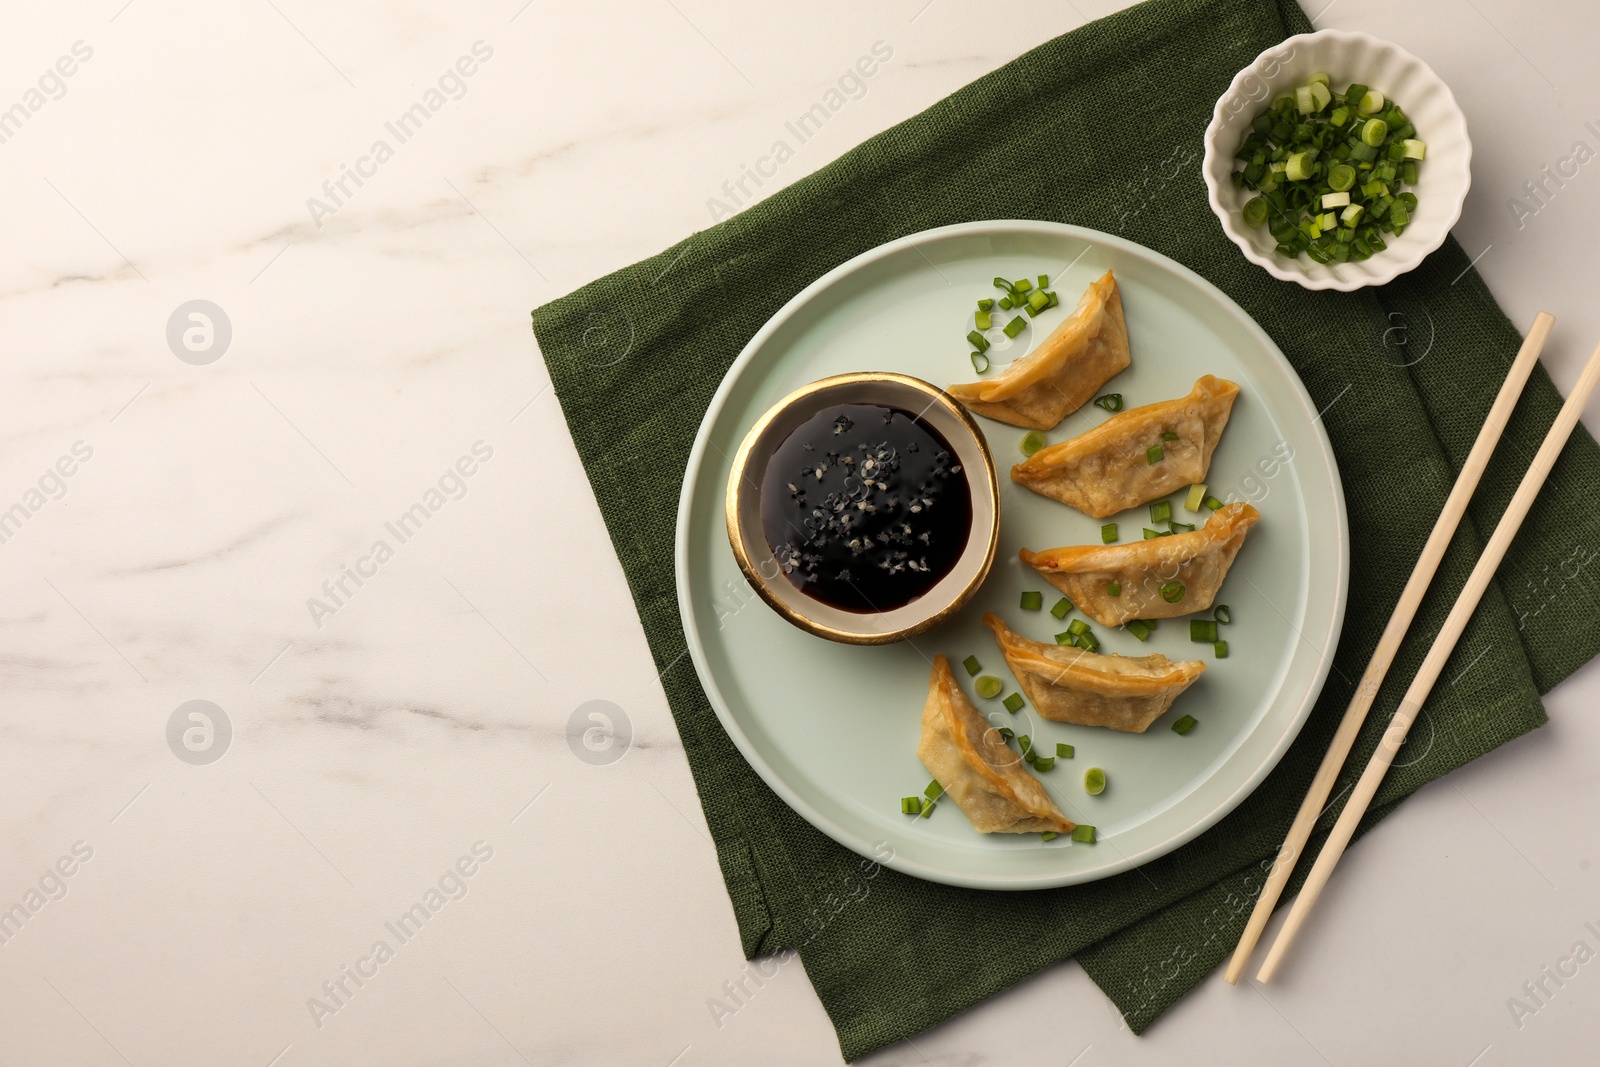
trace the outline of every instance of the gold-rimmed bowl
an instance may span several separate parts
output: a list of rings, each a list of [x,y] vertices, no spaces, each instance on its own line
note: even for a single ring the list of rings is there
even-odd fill
[[[726,525],[731,546],[740,570],[761,598],[781,616],[800,629],[829,640],[856,645],[890,644],[921,634],[956,613],[977,591],[993,565],[999,534],[999,485],[995,466],[982,432],[964,408],[941,389],[915,377],[887,372],[860,372],[820,379],[791,393],[765,412],[749,431],[733,460],[726,496]],[[794,430],[821,411],[842,404],[878,404],[914,413],[928,423],[950,446],[970,490],[972,518],[966,545],[952,569],[927,593],[905,605],[882,612],[854,612],[822,602],[799,590],[783,573],[762,524],[761,490],[770,458]]]

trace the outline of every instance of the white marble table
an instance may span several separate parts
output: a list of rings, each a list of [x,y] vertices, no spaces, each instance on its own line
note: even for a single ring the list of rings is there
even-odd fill
[[[707,1006],[745,967],[692,784],[627,593],[528,328],[528,309],[704,227],[734,190],[770,192],[1046,38],[1117,6],[1118,0],[1041,4],[1004,24],[958,0],[762,7],[715,0],[649,0],[570,7],[518,0],[352,5],[97,0],[12,7],[0,43],[4,447],[0,451],[1,906],[22,905],[0,932],[0,1061],[43,1064],[827,1064],[839,1060],[834,1035],[800,968],[785,967],[730,1018]],[[1228,988],[1215,975],[1143,1038],[1134,1038],[1083,972],[1067,963],[871,1063],[1360,1063],[1377,1047],[1392,1061],[1452,1065],[1587,1061],[1600,1032],[1600,963],[1562,963],[1578,940],[1600,948],[1596,870],[1600,669],[1592,666],[1550,696],[1551,725],[1427,790],[1349,855],[1296,964],[1269,988]],[[1457,235],[1516,322],[1546,307],[1561,318],[1546,361],[1564,387],[1600,331],[1592,284],[1600,170],[1589,164],[1519,214],[1508,203],[1581,140],[1600,148],[1600,77],[1589,60],[1600,12],[1575,0],[1336,0],[1317,23],[1380,32],[1424,55],[1457,91],[1475,134],[1475,185]],[[761,158],[875,41],[892,51],[860,93],[781,163]],[[632,742],[583,759],[566,742],[568,717],[590,700],[621,708]],[[1541,968],[1578,969],[1557,987]]]

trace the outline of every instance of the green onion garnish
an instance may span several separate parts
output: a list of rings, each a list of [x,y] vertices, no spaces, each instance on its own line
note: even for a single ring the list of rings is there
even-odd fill
[[[1187,735],[1197,724],[1197,720],[1191,715],[1186,714],[1174,722],[1171,727],[1174,732],[1180,735]]]
[[[1074,641],[1075,646],[1085,651],[1094,652],[1099,648],[1099,640],[1091,631],[1075,636]]]
[[[976,373],[983,374],[987,372],[990,368],[990,362],[986,355],[980,352],[975,351],[971,353],[971,361]]]
[[[1031,456],[1046,446],[1048,440],[1043,433],[1037,430],[1031,430],[1023,438],[1020,445],[1021,452],[1026,456]]]
[[[1109,393],[1096,398],[1093,403],[1108,412],[1114,413],[1119,412],[1124,408],[1123,395],[1119,393]]]
[[[1206,496],[1203,502],[1204,506],[1213,511],[1220,510],[1224,505],[1222,501],[1213,496]]]
[[[1068,627],[1068,632],[1075,636],[1084,634],[1089,632],[1090,628],[1088,624],[1082,620],[1074,620]]]
[[[1149,512],[1152,523],[1168,522],[1171,518],[1171,508],[1170,501],[1160,500],[1149,504]]]
[[[1101,529],[1102,543],[1106,544],[1113,543],[1118,539],[1118,528],[1116,523],[1104,524]]]
[[[1190,620],[1190,640],[1194,642],[1213,643],[1217,640],[1217,623],[1213,620]]]
[[[1039,274],[1037,284],[1040,289],[1048,289],[1049,285],[1049,274]]]
[[[1036,290],[1027,297],[1027,305],[1035,312],[1041,311],[1048,305],[1049,299],[1047,294],[1041,290]]]
[[[1147,640],[1153,629],[1145,621],[1136,619],[1128,622],[1125,626],[1126,629],[1142,642]]]
[[[990,342],[978,330],[972,330],[966,336],[966,338],[978,352],[983,353],[990,347]]]
[[[1156,538],[1162,535],[1159,532],[1150,528],[1143,528],[1143,539],[1147,540]]]
[[[1072,758],[1076,755],[1074,745],[1062,743],[1056,743],[1056,757],[1061,758]]]
[[[977,301],[977,307],[979,311],[989,311],[995,306],[995,300],[992,298],[985,298]]]
[[[1013,309],[1014,305],[1008,296],[1004,296],[998,299],[997,307],[1001,310],[1008,310]]]
[[[1203,482],[1191,486],[1185,499],[1184,505],[1185,509],[1191,512],[1198,512],[1204,500],[1207,487]]]
[[[1063,631],[1054,635],[1055,644],[1062,645],[1076,646],[1076,635],[1067,631]]]
[[[1178,434],[1170,431],[1164,431],[1161,435],[1162,439],[1169,442],[1177,441],[1180,439]]]
[[[1033,281],[1025,277],[1014,282],[1012,286],[1012,291],[1014,295],[1020,293],[1025,294],[1033,289]]]
[[[1214,646],[1214,652],[1217,658],[1228,658],[1228,642],[1225,640],[1218,640]]]
[[[1106,589],[1107,595],[1113,597],[1120,597],[1121,591],[1121,584],[1115,581],[1107,582]]]
[[[1014,291],[1014,286],[1009,280],[1001,277],[997,277],[993,279],[993,286],[1009,294]]]
[[[1084,779],[1085,790],[1090,795],[1100,795],[1106,787],[1107,781],[1105,773],[1100,767],[1091,767],[1085,772]]]
[[[978,678],[975,684],[975,689],[979,696],[985,699],[990,699],[999,695],[1003,688],[1003,683],[998,677],[985,675]]]
[[[1020,751],[1024,753],[1032,751],[1031,735],[1021,734],[1016,738]]]
[[[1013,693],[1006,696],[1002,703],[1009,713],[1015,714],[1025,706],[1024,698],[1019,693]]]
[[[1001,727],[996,731],[1008,742],[1014,739],[1015,734],[1009,727]]]
[[[974,315],[976,328],[980,331],[992,328],[992,316],[991,312],[984,310],[980,310]]]
[[[1008,321],[1003,329],[1006,335],[1010,338],[1015,339],[1027,325],[1026,319],[1021,316],[1017,316]]]
[[[925,796],[936,800],[944,793],[944,789],[937,780],[932,780],[924,791]]]
[[[1174,533],[1181,531],[1184,532],[1191,532],[1196,528],[1195,524],[1182,522],[1177,520],[1171,520],[1169,523],[1169,532]]]
[[[920,817],[925,818],[930,816],[936,805],[936,801],[932,799],[924,799],[921,803]]]
[[[1043,831],[1040,835],[1041,841],[1050,841],[1061,835],[1054,831]]]
[[[1148,463],[1153,465],[1161,461],[1164,457],[1164,450],[1162,446],[1158,445],[1148,449],[1146,454]]]
[[[982,669],[980,661],[974,656],[969,655],[963,662],[963,666],[971,677],[979,674]]]
[[[1073,605],[1067,598],[1063,597],[1056,602],[1053,606],[1050,613],[1058,620],[1064,619],[1073,609]]]
[[[1177,603],[1182,600],[1186,592],[1185,586],[1181,583],[1175,581],[1165,583],[1158,587],[1158,592],[1167,603]]]
[[[1048,771],[1054,768],[1055,761],[1055,757],[1040,756],[1036,755],[1032,765],[1036,772]]]
[[[1073,841],[1079,843],[1095,843],[1096,839],[1096,829],[1093,825],[1081,824],[1077,824],[1071,834]]]
[[[921,811],[922,798],[911,796],[901,798],[901,810],[903,814],[914,815],[919,815]]]
[[[1020,597],[1020,609],[1035,611],[1042,609],[1042,594],[1038,591],[1023,591]]]
[[[1227,624],[1231,623],[1231,611],[1228,605],[1224,604],[1218,604],[1214,610],[1214,618],[1218,623]]]

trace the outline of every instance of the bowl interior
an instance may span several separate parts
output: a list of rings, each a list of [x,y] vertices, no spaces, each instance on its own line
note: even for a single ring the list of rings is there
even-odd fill
[[[1288,39],[1264,53],[1239,75],[1219,103],[1207,135],[1205,174],[1214,206],[1226,232],[1251,260],[1282,279],[1302,281],[1314,288],[1352,289],[1385,282],[1419,264],[1422,258],[1440,246],[1459,217],[1470,183],[1470,147],[1464,118],[1450,90],[1424,62],[1396,46],[1365,34],[1328,30]],[[1398,101],[1428,147],[1414,188],[1420,204],[1402,236],[1383,235],[1388,247],[1363,262],[1320,265],[1304,255],[1293,260],[1277,255],[1269,228],[1245,226],[1239,212],[1254,192],[1232,185],[1233,157],[1256,115],[1317,72],[1326,72],[1336,92],[1356,81],[1382,91],[1387,98]]]
[[[793,624],[828,639],[857,643],[889,643],[920,633],[963,604],[983,581],[993,561],[998,531],[998,489],[993,461],[982,435],[962,408],[942,390],[910,376],[880,373],[840,375],[805,387],[776,404],[750,432],[736,457],[729,487],[729,536],[743,572],[764,599]],[[846,403],[880,404],[916,413],[944,437],[962,468],[971,492],[972,524],[965,548],[952,569],[928,593],[904,606],[884,612],[862,614],[835,607],[807,596],[784,577],[763,529],[760,493],[768,462],[776,449],[794,430],[824,408]]]

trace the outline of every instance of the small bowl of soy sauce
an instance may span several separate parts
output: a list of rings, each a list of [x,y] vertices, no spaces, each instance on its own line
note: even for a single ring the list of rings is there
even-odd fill
[[[993,564],[999,532],[998,476],[984,437],[967,410],[942,390],[915,377],[885,372],[865,372],[827,377],[793,392],[767,411],[749,431],[734,459],[726,499],[726,525],[737,564],[759,595],[788,622],[814,635],[842,643],[873,645],[897,642],[921,634],[956,613],[978,589]]]

